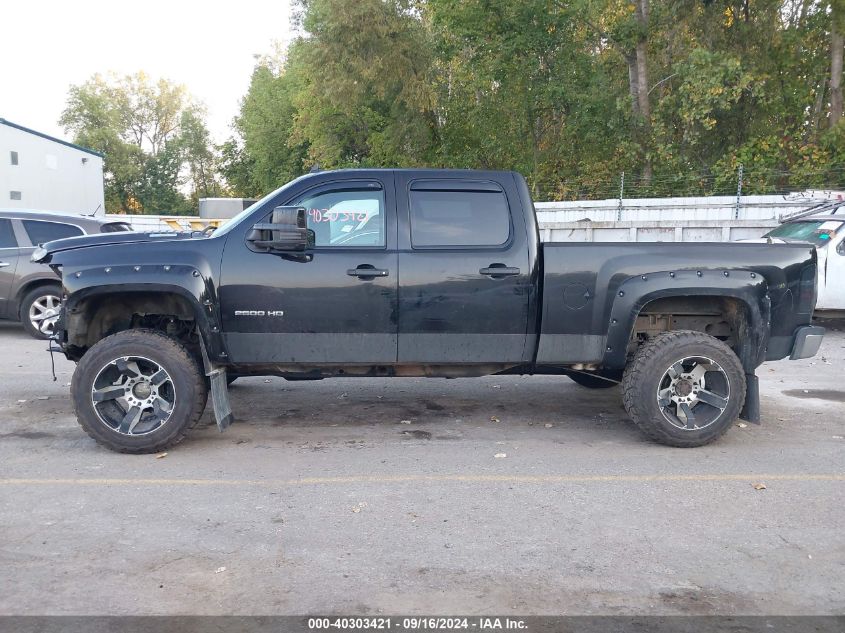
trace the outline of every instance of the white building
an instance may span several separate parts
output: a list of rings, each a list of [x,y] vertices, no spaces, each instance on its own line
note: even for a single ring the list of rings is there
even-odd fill
[[[24,127],[0,118],[0,208],[17,208],[103,215],[104,211],[103,154]]]

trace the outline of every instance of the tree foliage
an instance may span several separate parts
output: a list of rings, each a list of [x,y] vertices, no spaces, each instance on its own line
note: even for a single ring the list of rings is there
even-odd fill
[[[317,165],[323,168],[355,166],[430,166],[515,169],[525,174],[538,199],[616,197],[624,171],[626,196],[728,193],[736,191],[738,166],[744,166],[744,192],[760,193],[826,186],[845,188],[842,68],[845,26],[845,0],[339,0],[299,0],[296,23],[299,34],[288,46],[258,60],[234,126],[234,136],[216,150],[211,147],[200,116],[180,87],[136,77],[113,83],[98,77],[72,90],[64,120],[82,142],[107,153],[110,197],[120,208],[178,206],[179,182],[190,182],[194,192],[217,189],[219,172],[232,194],[259,196]]]
[[[205,124],[203,111],[191,98],[185,87],[163,79],[153,81],[143,73],[122,77],[95,75],[83,84],[72,86],[60,122],[73,136],[76,142],[105,153],[104,171],[106,207],[109,212],[172,214],[189,213],[196,209],[195,198],[220,195],[218,159]]]

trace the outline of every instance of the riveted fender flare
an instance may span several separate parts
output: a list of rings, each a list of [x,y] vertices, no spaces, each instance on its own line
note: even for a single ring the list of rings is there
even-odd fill
[[[714,298],[731,297],[739,300],[746,308],[749,321],[748,331],[744,333],[738,355],[746,372],[752,374],[757,366],[763,362],[768,341],[771,306],[767,280],[761,275],[753,271],[741,269],[708,269],[701,270],[662,271],[638,275],[627,279],[617,287],[609,318],[607,344],[602,364],[606,368],[621,369],[626,365],[627,348],[637,318],[643,307],[650,302],[660,298],[710,296]]]
[[[221,331],[216,288],[210,278],[195,267],[184,264],[166,265],[117,265],[105,267],[76,268],[63,271],[63,283],[67,297],[64,303],[61,324],[64,330],[73,326],[73,315],[79,311],[83,303],[91,298],[136,293],[170,293],[184,298],[192,308],[198,331],[210,360],[214,362],[225,363],[228,359]],[[142,271],[144,282],[135,281],[132,277]]]

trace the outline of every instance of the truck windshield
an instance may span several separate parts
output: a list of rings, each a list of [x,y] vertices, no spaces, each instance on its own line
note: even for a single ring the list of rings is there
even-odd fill
[[[244,218],[248,216],[259,205],[261,205],[274,196],[278,193],[278,189],[265,196],[225,222],[220,225],[214,232],[215,237],[222,235],[229,232],[234,227]]]
[[[763,237],[768,237],[777,238],[785,241],[808,242],[813,244],[818,247],[827,243],[841,228],[845,222],[824,220],[807,220],[809,221],[793,222],[783,224],[769,232]]]
[[[235,216],[219,226],[213,233],[214,237],[218,237],[227,233],[240,223],[243,219],[247,217],[257,209],[265,204],[288,188],[306,176],[300,176],[277,189],[269,193]]]

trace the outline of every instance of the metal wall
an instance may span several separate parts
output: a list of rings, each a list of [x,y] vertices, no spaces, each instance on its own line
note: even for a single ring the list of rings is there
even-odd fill
[[[619,200],[552,202],[535,202],[542,240],[548,242],[598,242],[715,241],[720,242],[759,237],[779,224],[780,217],[800,211],[814,204],[835,196],[835,192],[811,192],[811,194],[793,194],[789,196],[742,196],[737,203],[737,197],[667,198]],[[179,217],[175,216],[128,215],[111,217],[130,222],[137,231],[173,230],[164,220],[176,220],[186,229],[190,228],[188,223],[202,220],[195,216]]]
[[[660,241],[729,241],[759,237],[779,224],[780,218],[836,196],[836,192],[813,192],[806,194],[792,194],[785,196],[740,196],[703,197],[551,202],[535,202],[542,241],[571,242],[595,241],[600,242],[625,241],[651,242]]]

